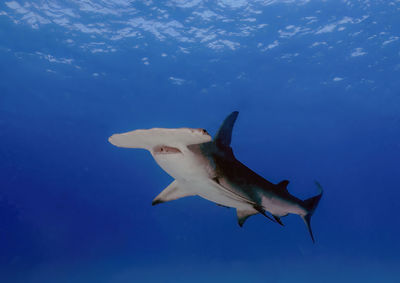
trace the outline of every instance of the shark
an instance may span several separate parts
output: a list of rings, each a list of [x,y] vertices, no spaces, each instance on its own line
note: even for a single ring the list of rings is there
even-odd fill
[[[284,180],[276,184],[267,180],[247,167],[236,158],[231,147],[232,131],[239,112],[234,110],[224,121],[213,139],[205,129],[193,128],[161,128],[141,129],[119,134],[114,134],[108,139],[110,143],[118,147],[127,148],[135,148],[148,150],[158,165],[174,179],[166,188],[154,198],[151,205],[155,205],[190,196],[198,196],[221,206],[236,209],[238,224],[242,227],[246,220],[252,215],[261,214],[273,222],[284,225],[281,218],[290,214],[299,215],[303,220],[314,243],[315,241],[311,227],[311,218],[322,196],[323,190],[319,183],[315,182],[319,190],[318,194],[310,198],[302,200],[290,194],[287,188],[290,181]]]

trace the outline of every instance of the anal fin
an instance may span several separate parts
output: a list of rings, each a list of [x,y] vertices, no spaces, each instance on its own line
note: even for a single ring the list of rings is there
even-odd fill
[[[178,185],[178,182],[175,180],[166,188],[152,201],[152,205],[154,205],[174,200],[188,196],[191,196],[196,195],[193,192],[186,190]]]

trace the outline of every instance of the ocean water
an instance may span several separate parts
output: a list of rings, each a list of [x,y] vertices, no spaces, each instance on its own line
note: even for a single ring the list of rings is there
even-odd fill
[[[143,282],[400,282],[399,206],[400,194],[400,1],[319,1],[175,0],[159,1],[101,0],[70,1],[44,0],[33,1],[5,0],[0,3],[0,282],[108,282],[112,283]],[[274,184],[288,178],[290,192],[303,200],[318,193],[314,179],[323,185],[324,194],[311,222],[317,243],[312,243],[303,221],[296,214],[283,218],[284,228],[259,215],[253,216],[240,229],[234,210],[221,207],[198,197],[190,197],[154,206],[150,202],[173,180],[154,161],[147,151],[114,147],[106,140],[114,133],[157,127],[173,128],[182,127],[204,128],[214,135],[224,118],[235,109],[240,113],[233,132],[232,147],[239,160]]]

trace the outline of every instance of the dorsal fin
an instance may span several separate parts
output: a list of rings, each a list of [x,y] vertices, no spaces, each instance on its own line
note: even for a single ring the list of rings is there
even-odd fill
[[[287,187],[289,183],[289,181],[288,180],[284,180],[280,182],[276,185],[278,189],[287,191]]]
[[[218,131],[214,138],[214,142],[219,146],[225,147],[229,147],[231,143],[232,131],[235,122],[239,113],[238,111],[234,111],[229,115],[227,116]]]

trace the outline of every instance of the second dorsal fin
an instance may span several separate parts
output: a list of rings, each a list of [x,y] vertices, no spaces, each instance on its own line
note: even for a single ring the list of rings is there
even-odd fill
[[[287,187],[289,183],[289,181],[288,180],[284,180],[280,182],[276,185],[278,189],[287,191]]]
[[[220,128],[214,138],[214,142],[219,146],[225,147],[229,147],[231,143],[232,131],[235,122],[239,113],[238,111],[235,111],[226,117]]]

